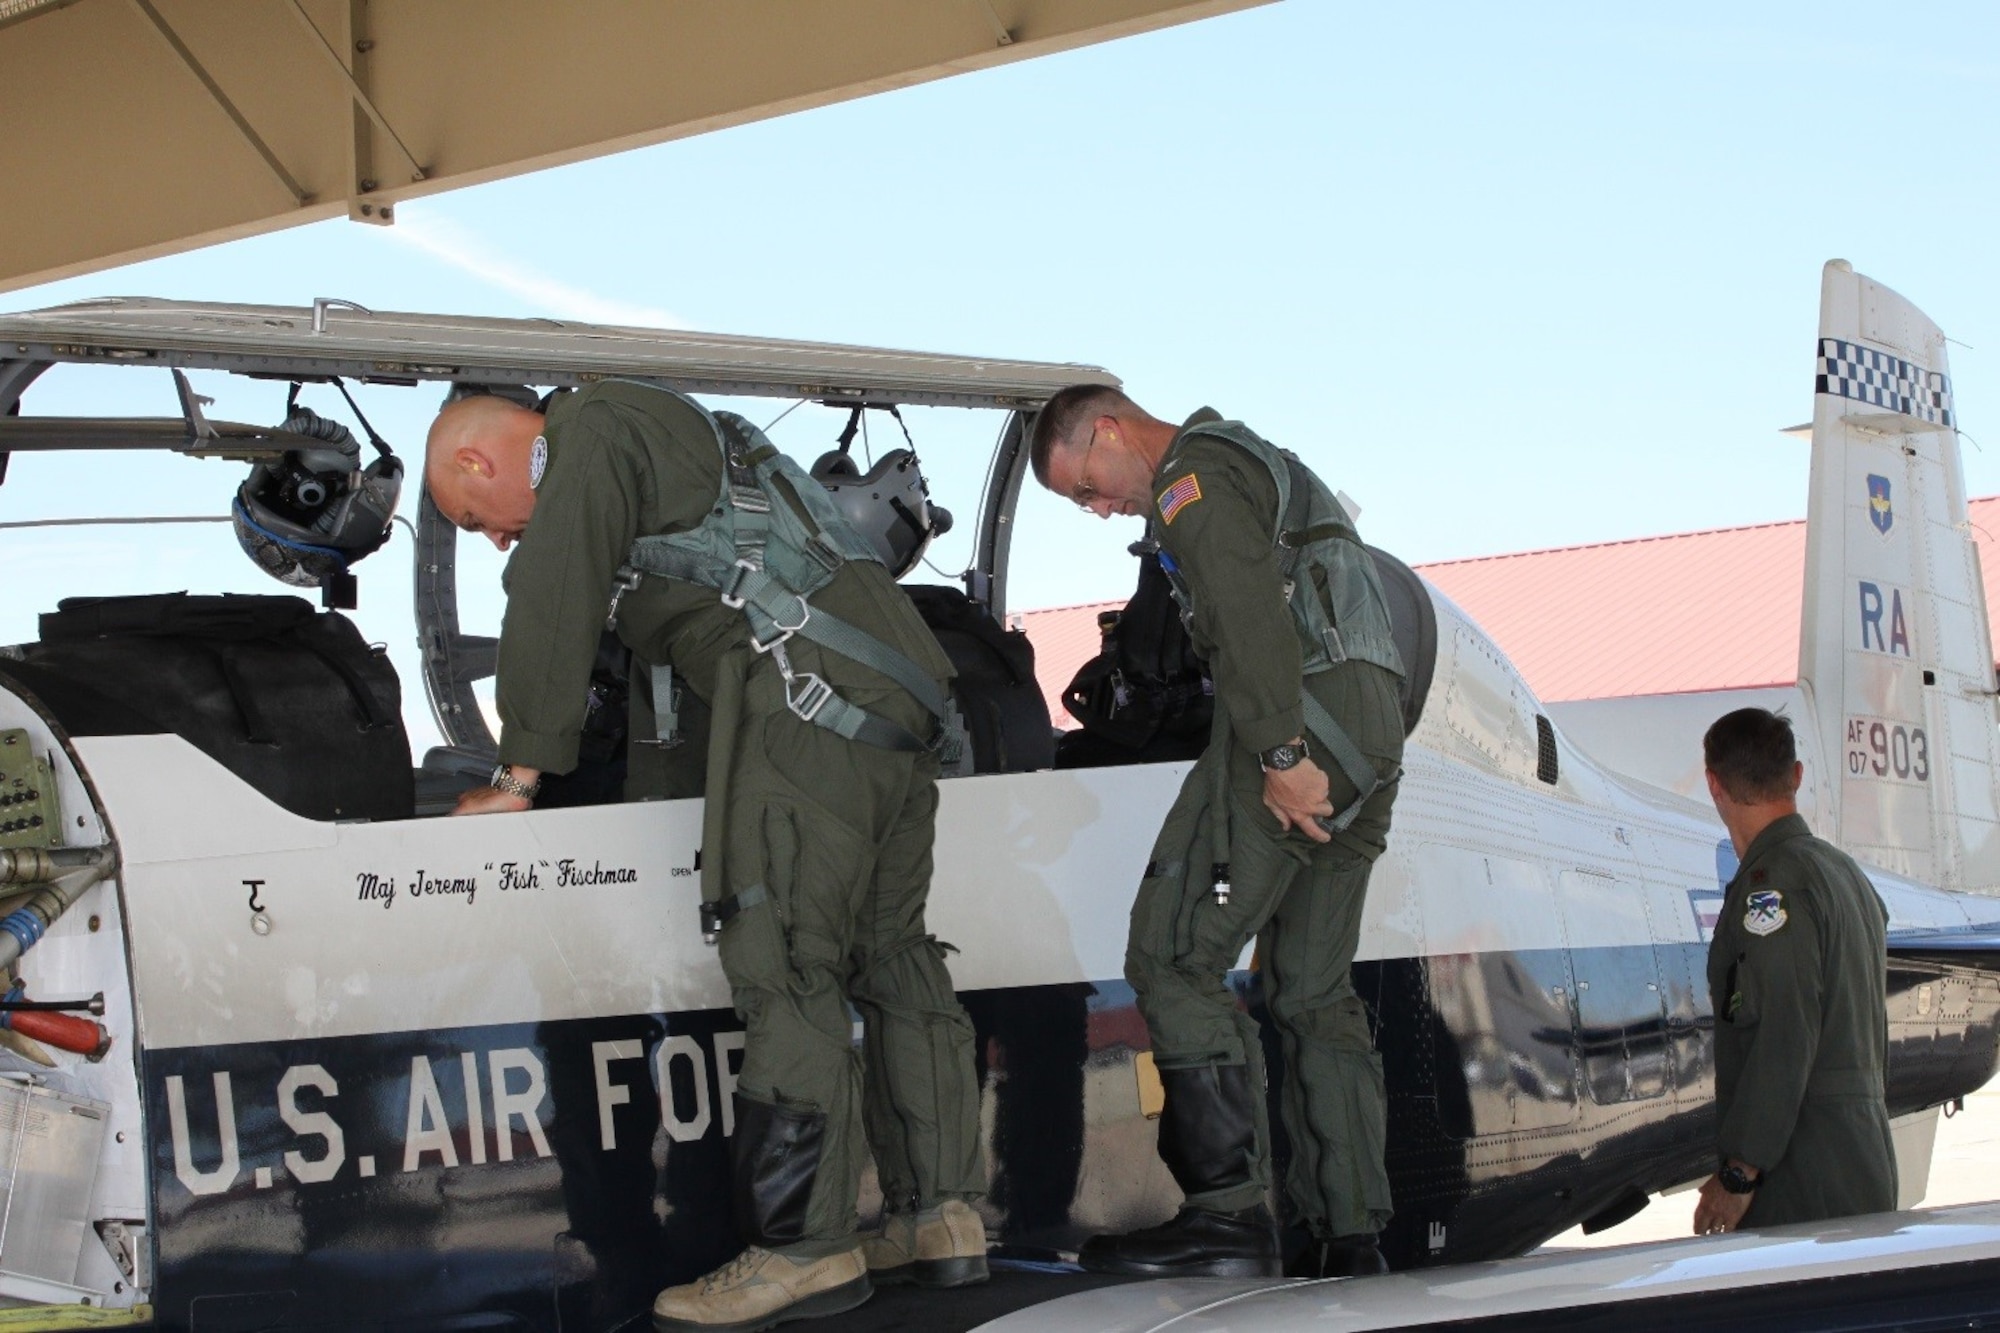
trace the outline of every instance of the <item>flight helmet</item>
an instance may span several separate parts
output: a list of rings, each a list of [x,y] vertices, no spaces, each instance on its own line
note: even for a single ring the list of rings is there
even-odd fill
[[[838,510],[875,551],[894,577],[900,578],[914,569],[933,537],[946,533],[953,523],[949,511],[930,502],[928,488],[913,450],[900,448],[886,452],[865,473],[845,450],[830,451],[813,464],[811,475],[829,492]]]
[[[326,442],[324,447],[301,448],[255,463],[232,502],[232,523],[239,544],[257,567],[281,582],[297,587],[327,587],[345,575],[351,565],[386,543],[402,484],[403,464],[383,446],[383,455],[363,468],[359,444],[346,426],[295,404],[281,430]]]

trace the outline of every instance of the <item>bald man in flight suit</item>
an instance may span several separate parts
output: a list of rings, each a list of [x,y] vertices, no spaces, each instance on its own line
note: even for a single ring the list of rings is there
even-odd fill
[[[925,931],[939,771],[934,716],[952,668],[907,597],[817,486],[746,421],[652,384],[609,381],[554,398],[545,416],[492,396],[465,397],[446,407],[430,430],[426,476],[432,500],[457,527],[512,549],[495,690],[503,728],[493,783],[462,798],[458,815],[529,809],[541,774],[575,764],[590,671],[610,602],[618,633],[640,663],[664,668],[710,707],[703,908],[747,1033],[734,1117],[735,1215],[748,1249],[702,1280],[661,1292],[652,1315],[660,1333],[718,1333],[846,1310],[869,1298],[873,1281],[953,1286],[986,1278],[984,1227],[972,1205],[984,1192],[969,1020],[956,1000],[940,943]],[[866,1243],[854,1233],[857,1184],[871,1145],[888,1207],[884,1231]],[[865,1019],[863,1058],[852,1053],[849,1002]]]

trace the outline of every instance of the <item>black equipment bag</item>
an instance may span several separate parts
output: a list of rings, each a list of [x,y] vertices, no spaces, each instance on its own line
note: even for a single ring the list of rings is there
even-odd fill
[[[972,752],[974,773],[1020,772],[1051,768],[1055,760],[1055,737],[1045,699],[1034,671],[1034,649],[1024,632],[1005,630],[983,604],[948,586],[907,585],[903,586],[958,672],[951,689],[952,701],[967,726]]]
[[[74,734],[120,734],[134,715],[184,738],[291,813],[314,819],[407,819],[414,814],[414,782],[397,675],[385,652],[366,643],[351,621],[295,596],[175,595],[68,599],[40,619],[41,642],[23,647],[24,683],[58,678],[60,699],[44,700]]]
[[[1171,592],[1171,585],[1155,554],[1140,551],[1140,576],[1133,596],[1121,611],[1100,615],[1103,650],[1080,669],[1062,695],[1066,710],[1081,724],[1081,730],[1066,733],[1058,747],[1057,767],[1072,768],[1195,758],[1207,746],[1215,704],[1205,665],[1195,652]]]

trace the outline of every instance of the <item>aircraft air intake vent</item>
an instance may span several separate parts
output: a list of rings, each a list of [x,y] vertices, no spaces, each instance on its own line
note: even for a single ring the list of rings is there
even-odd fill
[[[1538,743],[1537,778],[1548,785],[1556,785],[1559,776],[1558,753],[1553,727],[1548,717],[1537,713],[1536,719]]]

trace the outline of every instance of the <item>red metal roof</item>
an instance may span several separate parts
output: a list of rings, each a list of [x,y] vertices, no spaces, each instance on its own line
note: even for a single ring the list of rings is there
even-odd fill
[[[1784,685],[1796,680],[1804,570],[1805,522],[1800,520],[1422,565],[1416,568],[1494,638],[1544,702]],[[1037,649],[1037,672],[1058,727],[1073,726],[1059,695],[1079,666],[1098,651],[1097,613],[1119,603],[1094,603],[1025,613],[1021,619]],[[2000,497],[1970,501],[1992,624],[2000,621]]]

